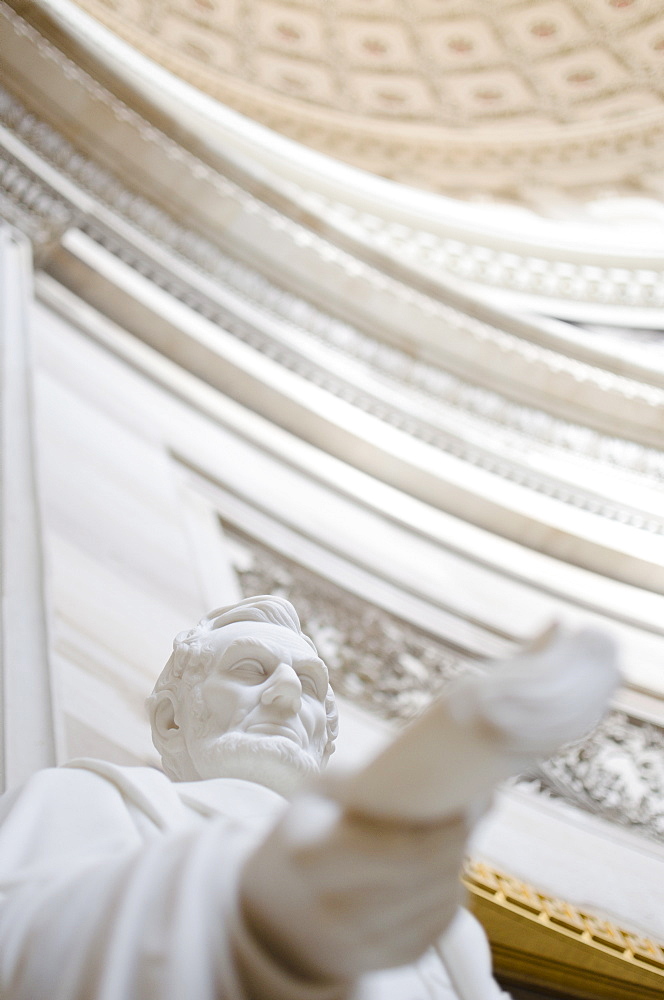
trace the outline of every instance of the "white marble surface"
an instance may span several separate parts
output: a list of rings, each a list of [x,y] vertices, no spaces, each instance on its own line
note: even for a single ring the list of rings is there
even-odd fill
[[[599,915],[604,915],[619,926],[640,931],[660,941],[664,939],[664,921],[658,890],[664,876],[664,847],[561,802],[549,802],[511,788],[497,794],[493,810],[477,831],[471,843],[472,854],[555,897]]]

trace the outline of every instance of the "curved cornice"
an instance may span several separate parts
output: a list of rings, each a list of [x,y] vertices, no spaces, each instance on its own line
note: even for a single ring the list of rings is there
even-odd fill
[[[67,132],[69,140],[7,95],[2,104],[9,216],[32,225],[40,266],[99,310],[209,382],[321,448],[414,496],[493,531],[639,586],[661,592],[661,430],[664,407],[664,370],[567,340],[541,324],[507,315],[416,271],[301,206],[281,188],[232,163],[229,177],[216,157],[207,162],[154,127],[65,56],[33,28],[5,9],[4,32],[17,43],[11,54],[18,73],[6,82],[24,87],[28,99]]]
[[[512,310],[533,311],[577,321],[660,328],[664,297],[664,207],[654,199],[610,198],[583,206],[558,205],[559,219],[507,205],[481,205],[435,196],[355,170],[290,141],[223,107],[133,50],[67,0],[40,0],[40,7],[72,42],[76,39],[93,61],[134,89],[136,102],[148,99],[161,115],[160,126],[186,142],[224,159],[230,153],[245,169],[260,170],[269,187],[286,195],[296,216],[305,212],[359,242],[438,281]],[[619,131],[642,128],[632,117],[621,125],[612,119],[603,125],[627,149],[633,149],[635,138]],[[645,141],[657,175],[661,176],[664,135],[655,130]],[[592,121],[572,126],[579,133],[569,137],[573,147],[592,141],[596,127]],[[600,178],[602,165],[616,163],[616,154],[601,144],[595,178]],[[567,156],[562,137],[551,145],[551,156]],[[457,134],[448,142],[451,151],[460,140]],[[461,166],[467,179],[471,168],[465,160]],[[500,156],[494,155],[493,173],[497,172]],[[643,170],[633,164],[632,172],[639,177]],[[555,192],[548,190],[555,206]]]

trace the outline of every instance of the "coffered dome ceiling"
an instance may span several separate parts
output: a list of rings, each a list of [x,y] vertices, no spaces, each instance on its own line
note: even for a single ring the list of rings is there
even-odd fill
[[[406,183],[459,196],[482,193],[504,198],[527,195],[528,189],[561,190],[583,197],[604,193],[663,195],[664,189],[664,10],[660,0],[163,0],[78,0],[80,6],[152,59],[223,103],[293,139],[352,164]]]

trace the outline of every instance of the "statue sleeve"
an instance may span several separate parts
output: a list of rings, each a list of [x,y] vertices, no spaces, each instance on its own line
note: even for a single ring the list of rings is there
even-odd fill
[[[89,780],[75,780],[78,793],[99,794],[98,808],[90,810],[86,801],[79,801],[80,818],[72,814],[70,796],[53,793],[72,788],[72,778],[50,779],[43,772],[21,793],[6,800],[0,814],[0,993],[15,1000],[177,1000],[187,996],[202,1000],[300,1000],[339,1000],[345,992],[292,980],[243,926],[237,901],[239,876],[251,841],[243,825],[221,817],[146,839],[138,835],[116,790]],[[84,815],[94,814],[93,830]]]

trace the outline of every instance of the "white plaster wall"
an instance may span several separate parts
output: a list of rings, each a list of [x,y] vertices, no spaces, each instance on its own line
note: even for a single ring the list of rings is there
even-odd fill
[[[34,325],[37,354],[36,390],[38,438],[53,649],[65,724],[67,757],[97,754],[128,762],[151,758],[142,705],[154,679],[169,655],[171,638],[204,612],[168,460],[151,407],[153,400],[119,365],[43,309],[36,308]]]
[[[33,321],[37,363],[35,381],[38,445],[53,656],[65,737],[61,757],[97,756],[123,763],[156,762],[144,711],[144,701],[169,654],[174,634],[189,627],[211,607],[229,603],[242,596],[209,505],[182,488],[170,450],[172,421],[178,419],[179,404],[47,309],[36,304]],[[389,729],[354,706],[341,704],[341,733],[335,763],[352,767],[383,738]],[[217,460],[224,465],[223,452],[217,450]]]

